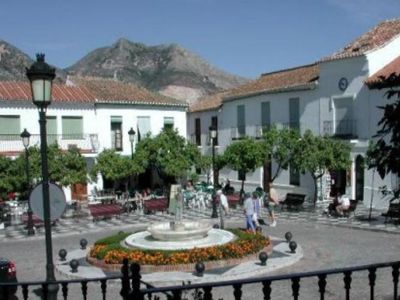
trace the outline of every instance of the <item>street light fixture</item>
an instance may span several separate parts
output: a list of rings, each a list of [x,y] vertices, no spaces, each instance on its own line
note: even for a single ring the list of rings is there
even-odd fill
[[[129,138],[129,139],[131,146],[131,157],[133,160],[133,146],[135,134],[136,133],[133,129],[132,126],[128,132]]]
[[[25,160],[26,180],[26,190],[28,195],[28,197],[31,190],[30,178],[29,173],[29,153],[28,149],[30,142],[30,138],[31,134],[28,132],[26,128],[23,131],[20,136],[22,140],[23,145],[25,149]],[[33,226],[32,211],[29,199],[28,200],[28,209],[27,213],[28,215],[27,232],[28,236],[36,234],[35,233]]]
[[[45,61],[45,54],[37,54],[37,61],[32,64],[30,68],[26,70],[26,74],[30,82],[33,102],[39,109],[40,140],[42,179],[43,207],[44,224],[45,230],[46,254],[46,281],[51,283],[55,281],[51,231],[51,225],[49,187],[48,160],[47,155],[47,143],[46,120],[46,109],[51,104],[52,96],[52,82],[55,77],[55,68],[49,66]],[[56,294],[59,286],[55,284],[50,284],[48,287],[49,294],[54,293]]]
[[[209,129],[210,136],[212,144],[212,162],[213,178],[213,182],[214,192],[212,204],[212,213],[211,218],[218,218],[217,206],[216,201],[216,193],[215,195],[217,184],[217,178],[215,168],[215,141],[217,134],[217,130],[215,126],[210,126]]]

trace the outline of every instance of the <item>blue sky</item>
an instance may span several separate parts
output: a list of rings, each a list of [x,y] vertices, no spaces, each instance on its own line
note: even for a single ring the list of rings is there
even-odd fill
[[[388,19],[400,17],[400,0],[394,0],[204,0],[41,0],[13,0],[2,3],[0,11],[0,38],[12,44],[32,57],[38,52],[45,52],[47,62],[60,67],[66,67],[74,63],[90,51],[100,47],[111,45],[121,36],[133,41],[153,45],[165,43],[177,43],[199,55],[222,70],[250,78],[256,78],[263,73],[310,63],[335,52],[382,21]]]

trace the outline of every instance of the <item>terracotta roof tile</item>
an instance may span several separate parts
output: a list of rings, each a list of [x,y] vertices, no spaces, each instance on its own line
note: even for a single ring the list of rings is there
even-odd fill
[[[224,96],[224,100],[230,100],[247,96],[265,93],[272,93],[285,91],[299,89],[308,89],[314,87],[319,77],[319,64],[311,64],[313,65],[308,65],[264,74],[258,79],[238,87],[231,90]]]
[[[215,94],[203,97],[199,99],[193,104],[192,104],[190,108],[190,112],[198,112],[210,110],[217,109],[222,105],[223,97],[229,92],[225,91],[224,92],[220,92]]]
[[[151,92],[148,90],[130,83],[126,83],[111,79],[107,79],[92,77],[71,77],[70,80],[79,86],[83,86],[89,89],[96,99],[96,102],[105,103],[134,103],[153,104],[168,105],[187,106],[187,103],[182,101]]]
[[[393,86],[393,84],[390,79],[392,75],[399,76],[400,76],[400,56],[399,56],[377,72],[368,78],[365,82],[369,87],[370,88],[381,88],[386,87]]]
[[[83,87],[54,84],[53,87],[52,97],[54,102],[83,102],[87,103],[94,102],[95,98],[92,94],[87,88]],[[24,100],[31,101],[32,97],[31,95],[31,91],[29,82],[23,81],[0,81],[0,100]]]
[[[383,46],[400,34],[400,19],[396,19],[392,20],[388,20],[381,23],[374,28],[352,42],[346,46],[342,49],[330,56],[324,58],[320,61],[326,61],[346,58],[364,55],[365,53],[369,51]]]

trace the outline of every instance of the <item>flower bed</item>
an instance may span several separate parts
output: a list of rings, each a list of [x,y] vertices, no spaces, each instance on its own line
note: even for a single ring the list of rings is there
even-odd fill
[[[88,259],[91,263],[110,269],[114,269],[114,266],[117,270],[125,257],[131,262],[136,262],[143,266],[165,266],[162,270],[170,270],[177,269],[172,266],[177,266],[179,270],[183,265],[187,265],[190,269],[197,262],[201,261],[211,266],[223,266],[228,264],[220,262],[225,261],[230,265],[238,263],[249,256],[253,259],[255,254],[271,245],[270,240],[266,237],[259,233],[255,234],[238,229],[229,230],[236,235],[237,239],[224,245],[209,247],[184,250],[167,251],[155,250],[129,249],[124,247],[119,243],[131,234],[123,233],[97,241],[90,251]],[[107,264],[111,267],[107,268]]]

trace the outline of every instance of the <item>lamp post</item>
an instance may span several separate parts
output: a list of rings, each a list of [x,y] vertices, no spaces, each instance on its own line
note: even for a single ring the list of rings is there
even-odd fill
[[[213,182],[214,192],[212,204],[212,213],[211,218],[218,218],[218,215],[216,203],[216,194],[215,196],[217,182],[217,178],[215,168],[215,139],[217,135],[217,130],[214,126],[210,126],[209,128],[210,136],[212,144],[212,162],[213,178]]]
[[[131,127],[129,131],[128,130],[129,139],[131,146],[131,157],[133,160],[133,149],[134,137],[136,132],[134,131],[132,127]]]
[[[50,207],[49,186],[47,147],[46,118],[46,111],[49,104],[50,106],[52,95],[52,82],[55,77],[55,69],[49,66],[45,61],[45,54],[37,54],[37,61],[32,64],[30,68],[26,70],[26,74],[30,82],[33,102],[38,107],[39,113],[40,135],[40,140],[42,179],[43,207],[44,224],[45,230],[46,254],[46,281],[51,283],[55,281],[53,257],[52,244]],[[48,294],[56,294],[59,286],[55,284],[50,284],[48,287]]]
[[[26,180],[26,184],[27,194],[29,195],[31,188],[29,170],[29,154],[28,149],[30,142],[30,138],[31,134],[28,132],[26,128],[23,131],[20,136],[22,140],[23,145],[25,149],[25,160]],[[35,233],[33,226],[32,211],[29,199],[28,200],[28,209],[27,213],[28,213],[27,232],[28,236],[36,234]]]

